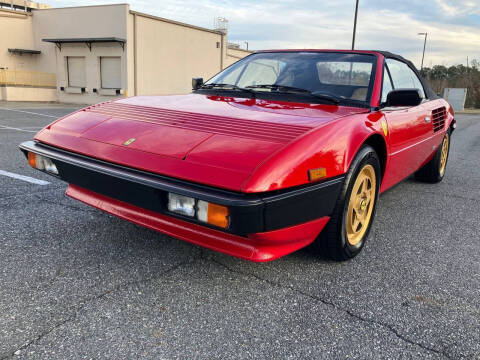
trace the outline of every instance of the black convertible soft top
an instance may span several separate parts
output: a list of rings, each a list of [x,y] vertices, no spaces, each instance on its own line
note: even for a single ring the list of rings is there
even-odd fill
[[[420,73],[412,62],[397,54],[385,51],[373,50],[371,51],[377,52],[381,54],[386,58],[389,58],[397,60],[405,63],[413,70],[420,80],[424,88],[425,94],[428,99],[438,99],[439,97],[431,88],[427,81],[422,77]]]

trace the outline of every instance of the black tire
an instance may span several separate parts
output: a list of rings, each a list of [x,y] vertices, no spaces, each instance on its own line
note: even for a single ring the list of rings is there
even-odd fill
[[[375,215],[378,198],[381,179],[381,168],[378,156],[374,149],[368,145],[364,145],[359,151],[355,157],[346,176],[345,181],[338,198],[333,212],[327,225],[320,235],[318,241],[322,252],[328,257],[334,260],[341,261],[347,260],[356,256],[362,249],[369,234]],[[375,185],[375,192],[372,212],[367,225],[366,231],[360,241],[354,245],[350,243],[347,237],[346,223],[347,211],[355,182],[360,173],[367,165],[371,165],[374,170],[376,178]]]
[[[451,137],[451,132],[447,131],[443,139],[441,144],[438,148],[433,158],[426,164],[415,173],[415,177],[417,180],[429,183],[437,183],[441,181],[444,177],[450,149]],[[442,149],[445,141],[448,141],[448,145],[447,153],[444,166],[442,171],[441,161],[442,157]]]

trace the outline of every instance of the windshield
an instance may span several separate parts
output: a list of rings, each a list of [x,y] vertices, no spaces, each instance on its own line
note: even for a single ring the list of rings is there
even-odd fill
[[[320,52],[267,52],[254,54],[239,61],[215,76],[205,83],[205,88],[221,88],[228,92],[228,88],[247,89],[256,93],[275,93],[279,95],[295,92],[301,92],[305,96],[314,96],[335,99],[339,102],[345,101],[353,103],[369,103],[373,79],[374,64],[376,59],[374,55],[350,53]]]

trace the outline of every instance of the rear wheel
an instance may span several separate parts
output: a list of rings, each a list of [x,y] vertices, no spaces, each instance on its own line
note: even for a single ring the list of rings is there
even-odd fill
[[[364,146],[360,150],[353,161],[329,222],[320,236],[320,244],[327,256],[335,260],[346,260],[354,257],[360,252],[364,245],[369,233],[375,214],[381,176],[380,161],[374,149],[369,146]]]
[[[416,179],[426,182],[433,183],[441,182],[445,174],[449,153],[451,136],[450,131],[447,131],[440,146],[437,150],[433,158],[419,170],[415,174]]]

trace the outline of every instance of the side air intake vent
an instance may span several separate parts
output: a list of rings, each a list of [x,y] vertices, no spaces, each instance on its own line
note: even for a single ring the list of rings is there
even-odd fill
[[[433,124],[433,128],[434,132],[440,131],[444,128],[446,119],[446,109],[445,107],[441,107],[436,109],[432,111]]]

